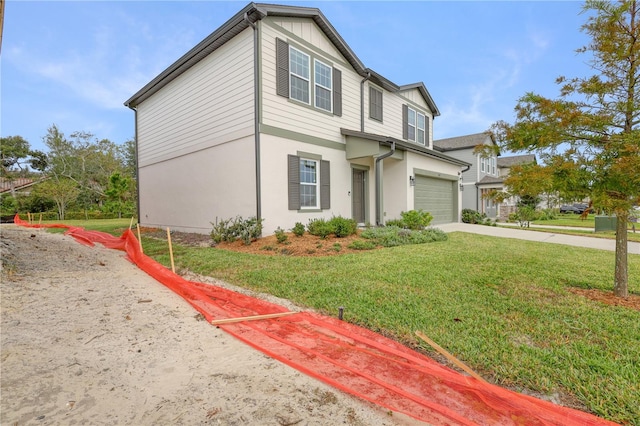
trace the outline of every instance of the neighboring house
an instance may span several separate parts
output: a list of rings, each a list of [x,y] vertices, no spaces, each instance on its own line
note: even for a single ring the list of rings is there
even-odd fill
[[[468,163],[432,149],[433,119],[440,113],[423,83],[397,85],[364,65],[318,9],[250,3],[124,103],[135,112],[139,189],[139,221],[145,226],[164,226],[191,232],[210,232],[212,221],[239,216],[264,218],[264,234],[272,233],[276,228],[291,229],[297,221],[306,225],[311,218],[352,217],[360,224],[384,224],[385,220],[398,218],[403,210],[423,209],[433,214],[434,224],[458,221],[460,209],[459,176]]]
[[[29,195],[31,187],[37,183],[41,182],[41,178],[36,180],[29,178],[15,178],[11,179],[5,178],[0,178],[0,194],[5,195],[9,195],[14,196],[18,193],[25,195]]]
[[[479,133],[463,136],[437,140],[433,142],[435,149],[454,157],[468,162],[472,165],[462,173],[461,187],[462,191],[462,208],[475,210],[486,214],[489,218],[505,220],[515,209],[517,200],[513,197],[502,203],[497,203],[486,195],[493,191],[504,191],[504,180],[513,165],[535,162],[535,155],[521,155],[506,157],[502,157],[497,153],[487,156],[486,152],[476,151],[477,146],[486,145],[494,148],[497,146],[493,137],[490,133]]]
[[[474,152],[479,145],[486,145],[496,148],[494,137],[487,132],[437,140],[433,142],[435,149],[471,164],[463,171],[460,186],[462,193],[462,209],[470,209],[484,213],[491,218],[497,218],[498,210],[496,203],[490,199],[483,196],[492,190],[501,190],[503,186],[498,169],[498,153],[486,157],[486,153]]]

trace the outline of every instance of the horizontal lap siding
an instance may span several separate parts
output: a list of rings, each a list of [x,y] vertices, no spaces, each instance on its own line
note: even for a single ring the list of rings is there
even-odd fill
[[[141,167],[244,137],[253,133],[253,42],[251,29],[248,29],[211,54],[138,106],[138,145]]]
[[[297,36],[304,37],[306,41],[312,40],[315,46],[322,46],[329,51],[324,54],[319,48],[310,52],[318,58],[331,64],[342,72],[342,101],[343,107],[342,116],[334,116],[330,114],[276,94],[275,38],[279,38],[287,41],[292,37],[288,34],[281,32],[269,25],[262,25],[261,79],[262,87],[262,123],[278,128],[338,142],[343,140],[340,130],[341,127],[359,129],[359,86],[360,78],[350,67],[321,32],[313,22],[291,24],[289,29],[297,31]],[[302,44],[296,44],[308,54],[309,46]],[[297,40],[291,40],[295,45]]]

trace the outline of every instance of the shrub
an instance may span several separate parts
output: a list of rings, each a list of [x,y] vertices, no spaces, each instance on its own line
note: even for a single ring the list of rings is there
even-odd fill
[[[287,241],[288,237],[284,231],[279,226],[275,231],[274,233],[276,237],[278,243],[281,244],[285,243]]]
[[[212,239],[217,243],[224,241],[231,242],[241,239],[245,245],[249,245],[254,240],[260,237],[262,232],[262,223],[264,219],[259,219],[254,216],[244,220],[241,216],[236,216],[236,218],[218,221],[217,217],[215,223],[212,222],[213,228],[211,235]]]
[[[441,229],[432,228],[421,230],[412,230],[400,228],[396,226],[384,226],[386,227],[368,229],[363,231],[361,235],[362,237],[370,240],[378,245],[386,247],[390,247],[409,244],[420,244],[430,242],[447,240],[447,235]]]
[[[477,224],[483,223],[485,218],[486,218],[486,214],[484,214],[472,209],[463,209],[461,217],[463,223]]]
[[[523,205],[517,208],[516,217],[520,227],[529,227],[531,221],[535,219],[536,215],[536,210],[532,207],[527,205]]]
[[[298,222],[296,222],[296,223],[292,229],[292,232],[298,237],[299,237],[303,236],[305,231],[305,227],[302,223]]]
[[[412,210],[405,212],[401,212],[402,221],[406,228],[413,230],[420,230],[428,227],[432,220],[433,220],[433,216],[428,212],[424,211],[420,209],[421,210]]]
[[[333,218],[329,221],[329,225],[332,231],[336,236],[336,237],[341,238],[356,234],[357,232],[357,224],[355,220],[351,219],[344,218],[339,216]]]
[[[326,237],[334,232],[330,224],[326,220],[322,219],[310,219],[310,220],[307,226],[307,229],[309,233],[315,236],[318,236],[324,239]]]
[[[385,221],[385,226],[388,227],[392,227],[405,228],[404,223],[402,219],[393,219]]]

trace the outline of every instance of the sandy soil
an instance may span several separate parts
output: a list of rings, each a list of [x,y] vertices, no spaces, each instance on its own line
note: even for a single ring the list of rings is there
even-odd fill
[[[254,350],[202,320],[186,302],[128,262],[123,253],[98,247],[88,248],[63,235],[2,224],[0,243],[2,258],[1,307],[0,425],[110,424],[145,425],[412,425],[420,423],[397,413],[393,413],[340,392],[292,369]]]

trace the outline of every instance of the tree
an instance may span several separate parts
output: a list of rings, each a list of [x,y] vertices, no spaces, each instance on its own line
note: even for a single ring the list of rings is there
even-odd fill
[[[121,175],[117,172],[114,172],[109,179],[109,184],[107,190],[105,191],[107,196],[107,206],[118,213],[118,218],[122,218],[122,213],[125,207],[131,184],[131,178]]]
[[[75,200],[79,192],[77,185],[72,181],[68,179],[61,179],[59,180],[49,179],[36,186],[34,191],[35,195],[40,195],[51,199],[55,202],[58,212],[59,220],[64,220],[67,206]]]
[[[46,163],[44,159],[45,154],[40,151],[35,150],[31,150],[29,142],[20,136],[9,136],[0,138],[0,161],[2,169],[0,169],[0,176],[10,178],[16,174],[21,175],[26,175],[29,171],[29,166],[36,170],[42,171]]]
[[[640,201],[640,97],[637,86],[640,81],[640,28],[638,3],[634,0],[615,3],[601,0],[587,0],[582,11],[591,14],[581,29],[591,37],[591,42],[577,52],[591,54],[590,64],[597,75],[584,78],[559,77],[556,81],[560,86],[558,99],[549,99],[534,93],[526,93],[515,106],[516,117],[514,125],[501,121],[493,125],[492,132],[503,149],[514,151],[545,152],[548,157],[545,165],[551,172],[553,184],[560,191],[577,198],[590,197],[595,205],[611,212],[617,217],[614,292],[618,296],[628,298],[627,225],[631,207]]]

